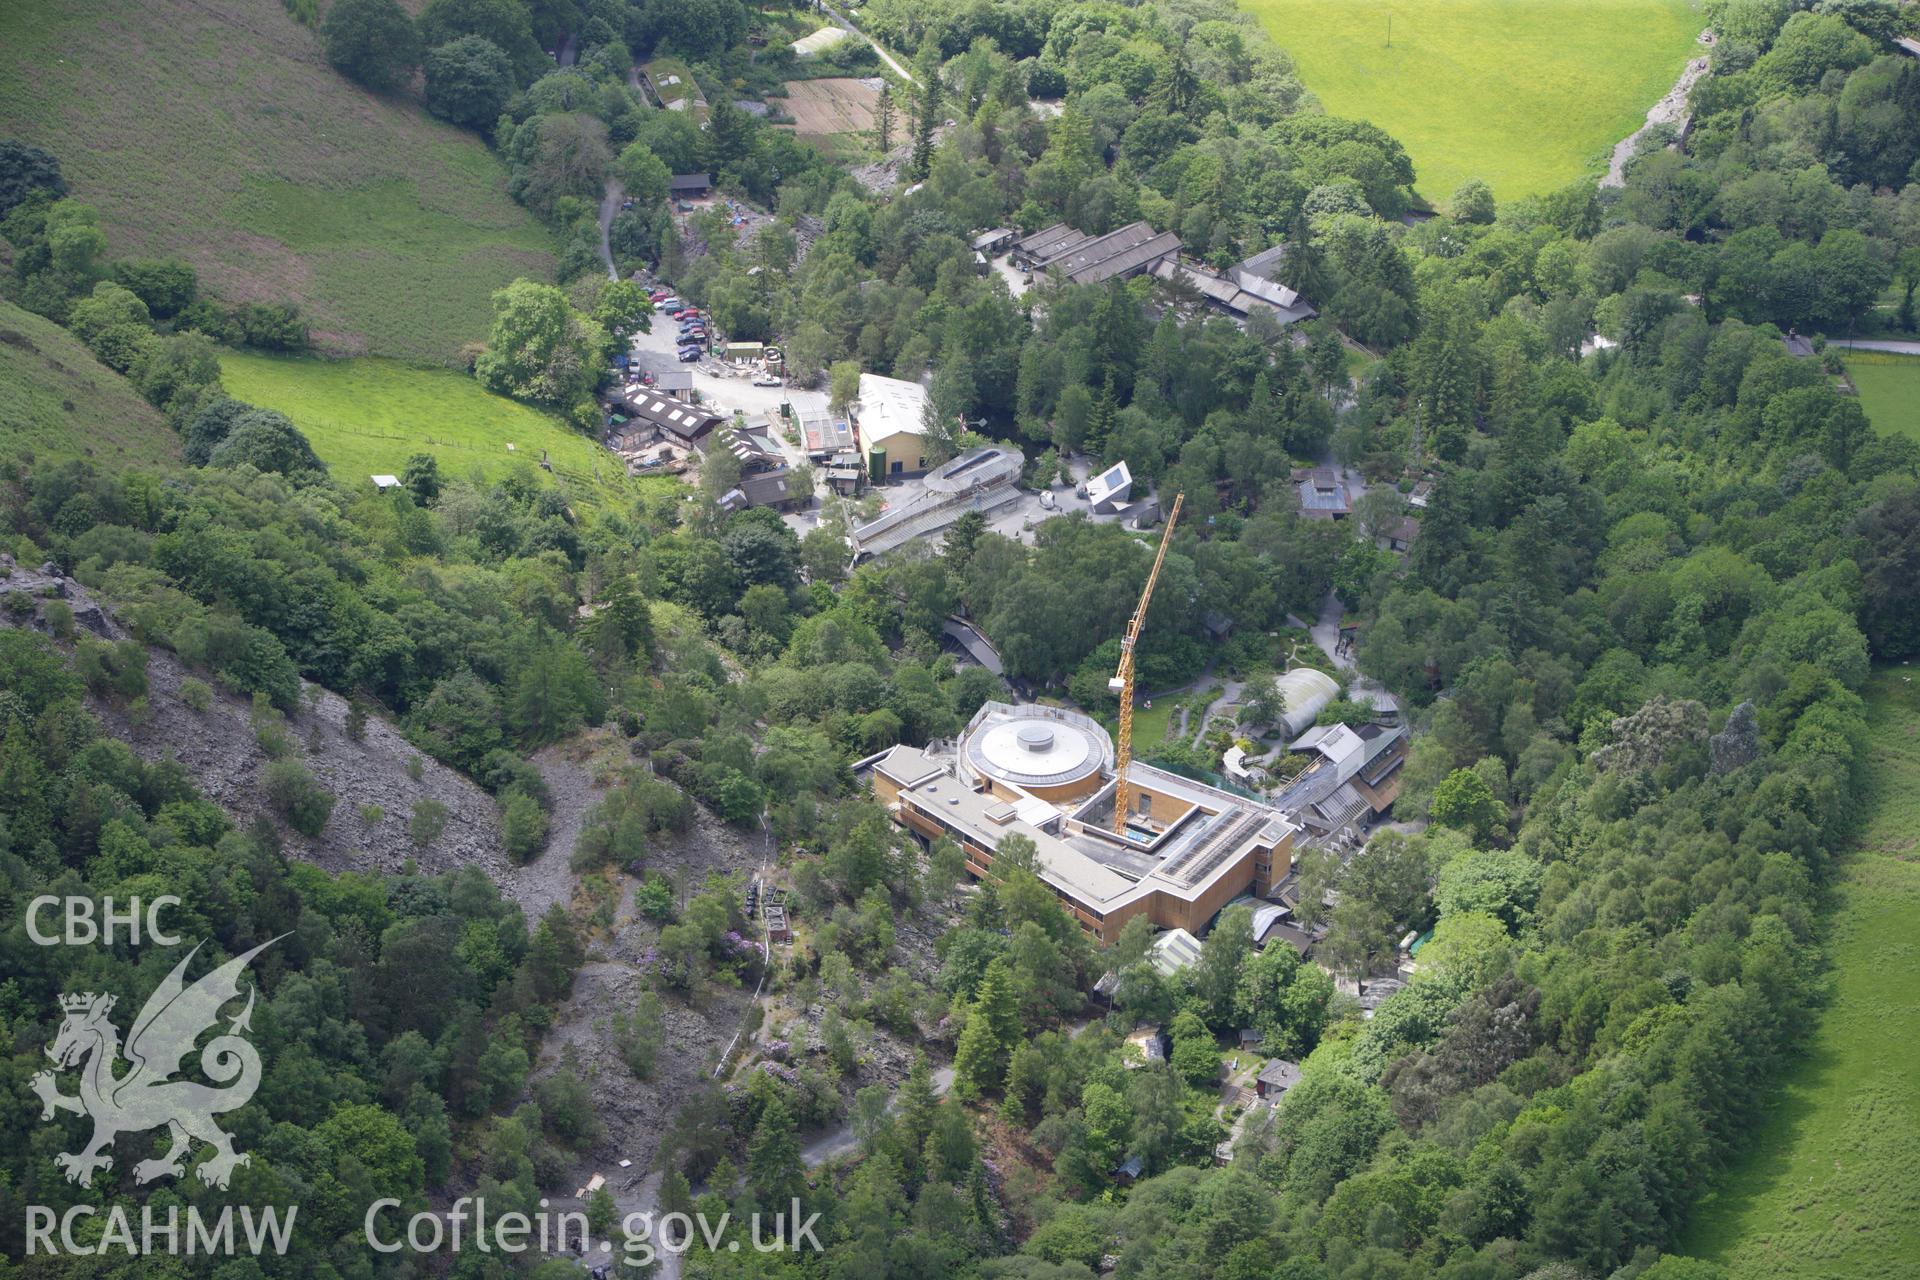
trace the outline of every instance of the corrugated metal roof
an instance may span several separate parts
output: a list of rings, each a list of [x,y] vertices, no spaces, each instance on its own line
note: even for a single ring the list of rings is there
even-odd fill
[[[1151,226],[1143,221],[1136,221],[1099,236],[1083,240],[1079,243],[1053,248],[1039,264],[1042,269],[1057,269],[1069,276],[1075,271],[1152,239],[1156,234]]]
[[[1020,239],[1015,246],[1018,252],[1024,255],[1035,256],[1058,252],[1066,245],[1084,243],[1087,238],[1084,234],[1062,222],[1049,226]]]
[[[1174,928],[1160,935],[1153,942],[1149,958],[1154,968],[1164,976],[1168,977],[1197,963],[1201,954],[1201,945],[1191,933],[1181,928]]]
[[[1174,232],[1163,232],[1151,238],[1067,272],[1067,278],[1075,284],[1095,284],[1145,268],[1156,260],[1178,252],[1180,248],[1180,240]]]

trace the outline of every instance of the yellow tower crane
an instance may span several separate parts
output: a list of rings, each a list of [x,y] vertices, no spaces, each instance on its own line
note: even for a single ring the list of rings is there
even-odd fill
[[[1120,660],[1115,675],[1109,680],[1109,689],[1119,695],[1120,703],[1116,775],[1114,831],[1124,836],[1132,795],[1129,773],[1134,695],[1136,646],[1144,624],[1149,604],[1180,514],[1184,493],[1176,495],[1156,556],[1135,611],[1123,636]]]

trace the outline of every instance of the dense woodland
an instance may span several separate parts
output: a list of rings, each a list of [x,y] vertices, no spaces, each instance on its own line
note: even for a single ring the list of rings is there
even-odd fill
[[[1378,129],[1321,115],[1266,36],[1223,4],[873,0],[862,16],[923,82],[900,92],[906,190],[881,198],[716,93],[710,127],[634,106],[625,72],[636,54],[677,52],[718,90],[745,65],[743,5],[432,0],[415,21],[386,0],[339,0],[318,22],[331,61],[381,92],[411,93],[501,151],[518,196],[573,240],[562,280],[513,285],[475,374],[491,387],[578,416],[618,336],[646,322],[644,301],[595,280],[586,228],[608,172],[639,197],[614,225],[623,264],[661,264],[732,333],[780,336],[803,373],[842,363],[932,382],[939,419],[1024,446],[1038,475],[1069,450],[1119,460],[1188,503],[1151,615],[1144,682],[1273,670],[1330,587],[1365,624],[1358,661],[1411,708],[1417,733],[1398,816],[1433,820],[1422,835],[1377,837],[1347,868],[1308,858],[1302,877],[1341,890],[1325,952],[1348,971],[1381,963],[1407,928],[1434,928],[1414,982],[1370,1019],[1285,946],[1253,955],[1244,913],[1218,920],[1193,971],[1162,980],[1137,928],[1099,954],[1015,852],[967,892],[956,849],[903,845],[847,767],[879,746],[952,734],[998,685],[940,653],[940,619],[966,609],[1024,679],[1107,713],[1104,679],[1151,550],[1118,527],[1053,520],[1027,546],[963,523],[940,550],[847,571],[841,542],[664,482],[589,510],[531,469],[489,485],[418,457],[389,494],[334,480],[290,421],[221,391],[217,344],[290,342],[297,317],[203,301],[182,264],[117,262],[48,153],[0,146],[8,296],[61,322],[168,414],[189,465],[165,474],[6,459],[3,544],[25,565],[51,560],[112,604],[134,641],[113,647],[75,632],[54,601],[0,600],[43,631],[0,631],[0,858],[10,919],[37,892],[178,892],[191,927],[229,955],[290,932],[261,962],[256,1034],[271,1072],[234,1130],[255,1157],[231,1197],[303,1204],[297,1255],[223,1266],[222,1276],[412,1274],[357,1249],[359,1205],[475,1190],[519,1207],[558,1189],[593,1119],[568,1068],[530,1090],[529,1065],[596,920],[561,910],[533,922],[478,875],[331,875],[287,857],[271,822],[240,830],[169,763],[143,764],[102,732],[96,710],[140,715],[148,645],[173,650],[214,688],[252,699],[263,746],[299,728],[303,679],[340,692],[497,796],[514,857],[543,849],[547,795],[527,751],[591,730],[651,765],[608,793],[570,854],[575,867],[662,924],[653,994],[614,1033],[644,1081],[666,1002],[759,978],[732,885],[677,896],[649,861],[650,840],[699,820],[772,827],[810,932],[768,974],[772,990],[827,1007],[826,1053],[754,1070],[688,1105],[667,1144],[664,1207],[820,1209],[825,1255],[694,1254],[689,1276],[1087,1278],[1111,1255],[1121,1277],[1328,1280],[1709,1277],[1711,1266],[1661,1256],[1819,1015],[1823,889],[1857,819],[1868,666],[1920,651],[1920,447],[1875,433],[1824,357],[1788,357],[1781,330],[1846,331],[1890,288],[1892,324],[1911,328],[1920,264],[1920,62],[1890,52],[1905,11],[1873,0],[1740,0],[1709,6],[1720,38],[1685,150],[1648,147],[1625,182],[1500,204],[1471,183],[1435,218],[1410,224],[1412,165]],[[1284,273],[1323,313],[1300,337],[1205,316],[1152,282],[1042,288],[1020,300],[971,268],[970,230],[1068,219],[1094,233],[1139,216],[1221,265],[1284,239]],[[28,1089],[64,989],[146,990],[166,956],[31,947],[17,923],[0,935],[8,1114],[0,1234],[15,1257],[23,1203],[71,1203]],[[1219,1045],[1246,1026],[1305,1070],[1275,1115],[1214,1168]],[[750,245],[683,258],[666,215],[664,175],[700,168],[784,218]],[[1301,517],[1288,471],[1328,453],[1363,470],[1379,494],[1345,526]],[[291,756],[269,771],[272,809],[295,832],[343,820]],[[925,1050],[903,1088],[853,1087],[866,1044],[884,1034]],[[805,1171],[795,1135],[846,1114],[860,1137],[853,1159]],[[1367,538],[1430,476],[1433,497],[1404,562]],[[1142,1019],[1170,1027],[1171,1062],[1127,1070],[1119,1035]],[[905,921],[939,933],[938,974],[924,986],[896,961]],[[1115,1014],[1078,1032],[1090,984],[1116,972]],[[540,52],[578,33],[579,67],[554,73]],[[1342,337],[1382,357],[1352,385]],[[506,1275],[509,1262],[466,1253],[456,1274]],[[1167,764],[1210,767],[1210,751],[1162,745]],[[935,1098],[929,1064],[952,1058],[954,1095]],[[800,216],[825,228],[796,262]]]

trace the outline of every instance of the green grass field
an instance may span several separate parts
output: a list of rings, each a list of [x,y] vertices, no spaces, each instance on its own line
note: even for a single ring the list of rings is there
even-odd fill
[[[1875,428],[1882,432],[1920,440],[1920,357],[1877,352],[1849,352],[1844,357],[1846,369],[1858,392],[1862,406]]]
[[[1443,205],[1465,179],[1481,177],[1502,200],[1547,191],[1587,174],[1603,172],[1611,147],[1639,127],[1648,111],[1672,86],[1688,59],[1702,51],[1693,42],[1705,22],[1689,0],[1340,0],[1240,0],[1295,60],[1301,78],[1332,114],[1373,121],[1403,143],[1416,166],[1418,191],[1430,201]]]
[[[88,457],[106,469],[178,465],[181,443],[160,413],[148,404],[121,375],[98,363],[87,349],[67,331],[38,316],[0,300],[0,457],[22,461]]]
[[[445,474],[464,478],[476,468],[490,480],[518,466],[536,465],[545,449],[573,501],[594,504],[632,489],[618,459],[562,422],[518,402],[488,393],[469,377],[453,371],[373,358],[334,361],[231,353],[222,358],[222,380],[232,395],[253,404],[282,411],[297,424],[339,482],[358,485],[374,474],[400,474],[412,453],[434,454]]]
[[[1833,1001],[1823,1010],[1807,1056],[1790,1071],[1749,1151],[1699,1212],[1685,1241],[1686,1253],[1718,1260],[1736,1280],[1890,1280],[1920,1274],[1920,1179],[1913,1172],[1912,1151],[1920,1126],[1920,1071],[1915,1068],[1913,1037],[1920,1024],[1920,878],[1920,687],[1908,666],[1877,670],[1866,692],[1873,735],[1868,823],[1860,847],[1841,867],[1838,901],[1832,915]]]
[[[381,98],[352,85],[323,63],[316,34],[290,19],[281,0],[95,0],[87,5],[16,0],[0,5],[0,133],[43,145],[58,154],[75,195],[99,206],[116,256],[179,255],[195,264],[209,289],[228,300],[293,300],[301,305],[323,350],[455,363],[462,344],[485,337],[492,291],[519,276],[552,277],[552,237],[505,193],[505,170],[478,137],[435,121],[410,100]]]

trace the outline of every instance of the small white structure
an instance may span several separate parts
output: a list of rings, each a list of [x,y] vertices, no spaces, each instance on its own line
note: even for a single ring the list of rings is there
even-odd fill
[[[842,27],[830,25],[793,42],[792,47],[795,57],[810,57],[824,52],[846,39],[848,34]]]
[[[388,474],[377,474],[370,477],[377,490],[384,491],[401,487],[401,481],[395,476]]]
[[[1087,495],[1093,511],[1098,514],[1110,514],[1119,510],[1127,504],[1130,493],[1132,479],[1126,462],[1122,461],[1105,471],[1091,478],[1087,484]]]
[[[1313,726],[1320,712],[1333,701],[1339,691],[1339,685],[1329,674],[1309,668],[1297,668],[1277,678],[1275,684],[1284,709],[1279,726],[1283,737],[1294,738]]]
[[[1226,750],[1222,759],[1222,768],[1227,777],[1241,786],[1259,786],[1264,784],[1266,775],[1264,770],[1257,764],[1248,763],[1246,752],[1237,745]]]

